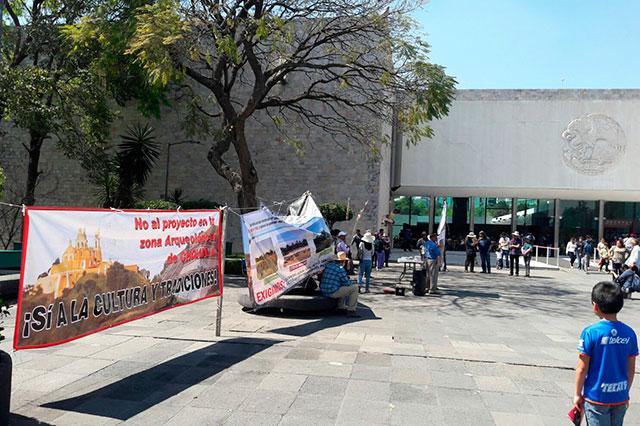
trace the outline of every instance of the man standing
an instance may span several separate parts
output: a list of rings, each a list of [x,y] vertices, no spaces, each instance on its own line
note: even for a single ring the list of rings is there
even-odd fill
[[[477,245],[479,250],[481,261],[482,273],[491,273],[490,251],[491,245],[491,241],[486,235],[484,231],[479,231],[479,239]]]
[[[338,309],[346,309],[349,317],[359,317],[356,313],[358,294],[358,285],[350,281],[344,268],[344,264],[348,259],[345,252],[338,252],[335,257],[334,261],[330,262],[325,268],[320,283],[320,289],[323,295],[331,298],[338,299]]]
[[[510,240],[507,233],[502,233],[498,243],[501,256],[501,260],[502,262],[498,265],[500,270],[501,268],[509,269],[509,258],[510,244]]]
[[[429,294],[438,294],[440,293],[437,287],[439,262],[441,256],[441,252],[436,242],[437,240],[437,234],[434,233],[429,235],[428,239],[424,246],[425,265],[427,272],[427,277],[429,284]]]

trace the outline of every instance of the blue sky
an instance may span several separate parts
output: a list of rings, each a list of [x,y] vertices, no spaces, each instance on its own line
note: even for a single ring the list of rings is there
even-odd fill
[[[446,66],[449,74],[456,76],[461,88],[640,88],[640,1],[634,0],[431,0],[422,10],[414,15],[421,25],[432,48],[431,58],[433,62]]]

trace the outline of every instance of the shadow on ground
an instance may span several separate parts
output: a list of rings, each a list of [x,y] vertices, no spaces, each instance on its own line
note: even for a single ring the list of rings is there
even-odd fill
[[[181,392],[221,373],[233,366],[283,341],[283,340],[252,338],[233,338],[211,344],[211,345],[177,357],[93,391],[74,397],[43,404],[43,407],[118,419],[124,421]],[[324,316],[311,323],[278,329],[273,332],[285,335],[298,336],[306,336],[321,330],[376,317],[369,308],[360,306],[361,318],[348,318],[344,316]]]
[[[12,426],[50,426],[50,423],[42,422],[34,418],[16,414],[10,414],[9,425]]]

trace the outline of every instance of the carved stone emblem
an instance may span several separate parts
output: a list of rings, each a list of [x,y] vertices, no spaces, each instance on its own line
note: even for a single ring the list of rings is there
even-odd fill
[[[616,121],[604,114],[585,114],[571,121],[562,135],[563,141],[563,157],[565,164],[583,175],[599,175],[613,167],[623,156],[626,148],[626,137],[624,131]]]

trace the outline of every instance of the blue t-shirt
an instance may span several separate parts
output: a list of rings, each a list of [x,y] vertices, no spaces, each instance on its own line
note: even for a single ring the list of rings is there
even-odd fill
[[[582,330],[578,347],[579,352],[590,357],[589,367],[583,389],[583,394],[586,400],[597,403],[614,405],[624,403],[629,400],[629,392],[627,380],[627,372],[628,358],[638,356],[638,347],[636,334],[630,327],[619,321],[612,321],[602,320]]]
[[[487,238],[482,238],[478,240],[478,247],[480,252],[483,253],[488,253],[490,249],[491,245],[491,241]]]

